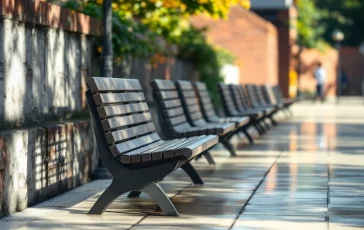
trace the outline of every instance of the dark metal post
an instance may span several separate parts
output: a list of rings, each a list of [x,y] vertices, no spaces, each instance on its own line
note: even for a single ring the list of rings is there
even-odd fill
[[[341,57],[340,52],[341,48],[341,44],[338,40],[336,43],[336,48],[338,53],[338,57],[337,72],[337,77],[336,75],[337,81],[337,104],[339,104],[340,97],[342,93],[341,75]]]
[[[103,3],[103,44],[101,58],[101,62],[100,77],[106,77],[111,78],[113,75],[113,63],[112,40],[112,0],[104,0]],[[92,174],[92,179],[106,179],[113,178],[109,172],[105,167],[99,157],[98,166]]]
[[[300,47],[297,56],[298,54],[297,59],[297,92],[296,96],[298,99],[301,95],[300,88],[301,68],[302,70],[301,62],[302,46],[299,44]]]
[[[113,75],[113,62],[112,41],[112,0],[104,0],[103,3],[103,46],[101,60],[101,70],[100,72],[102,77],[112,77]]]

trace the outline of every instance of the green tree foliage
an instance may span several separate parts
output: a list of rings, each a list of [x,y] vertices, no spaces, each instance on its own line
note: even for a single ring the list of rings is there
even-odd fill
[[[202,81],[206,83],[215,105],[219,106],[219,101],[217,89],[217,82],[224,80],[219,72],[224,63],[232,64],[236,58],[228,52],[224,50],[217,48],[208,42],[204,34],[205,30],[193,27],[187,20],[188,16],[203,13],[216,18],[222,17],[226,17],[231,6],[238,4],[247,9],[251,3],[247,0],[151,0],[147,1],[141,0],[118,0],[112,2],[113,12],[113,53],[115,61],[120,60],[126,55],[130,55],[149,58],[154,67],[164,60],[164,56],[173,54],[167,49],[159,46],[160,37],[169,43],[178,47],[177,57],[188,60],[193,63]],[[63,6],[75,10],[100,19],[102,18],[102,0],[70,0]],[[101,37],[99,43],[99,49],[101,49]]]
[[[297,41],[298,39],[298,43],[301,47],[310,48],[316,48],[323,49],[324,47],[323,36],[324,32],[325,34],[326,26],[320,22],[326,16],[326,12],[316,7],[315,0],[300,0],[297,5],[298,11],[297,26],[298,36]]]
[[[345,35],[345,39],[343,42],[344,45],[356,46],[360,44],[364,39],[364,0],[316,0],[316,4],[318,8],[326,12],[326,16],[320,20],[321,24],[325,25],[326,29],[322,37],[328,42],[333,43],[331,36],[332,30],[339,29],[343,31]]]

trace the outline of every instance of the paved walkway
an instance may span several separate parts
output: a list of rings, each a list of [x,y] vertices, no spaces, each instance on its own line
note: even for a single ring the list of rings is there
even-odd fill
[[[257,139],[255,145],[249,147],[244,140],[234,140],[239,156],[238,158],[230,158],[227,152],[220,147],[211,152],[218,163],[215,167],[208,165],[203,159],[193,162],[205,181],[205,186],[194,186],[182,171],[178,170],[168,177],[161,183],[180,213],[180,217],[164,217],[154,204],[144,193],[141,198],[129,199],[124,195],[115,201],[103,216],[93,216],[85,214],[110,181],[96,181],[21,212],[0,220],[0,229],[16,228],[23,229],[176,229],[184,228],[189,229],[364,229],[364,105],[356,104],[346,106],[324,105],[307,103],[294,106],[294,118],[284,119],[277,128],[272,129],[262,138]]]

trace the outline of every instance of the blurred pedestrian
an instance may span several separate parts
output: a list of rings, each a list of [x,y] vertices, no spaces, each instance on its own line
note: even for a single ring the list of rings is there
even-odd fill
[[[321,62],[319,62],[318,61],[316,70],[314,72],[314,76],[316,80],[316,93],[315,100],[316,102],[317,98],[320,98],[321,101],[324,102],[325,96],[325,88],[326,76],[326,72],[324,68],[323,67]]]
[[[347,95],[348,93],[349,85],[349,81],[348,76],[345,70],[343,68],[341,71],[341,89],[342,95]]]

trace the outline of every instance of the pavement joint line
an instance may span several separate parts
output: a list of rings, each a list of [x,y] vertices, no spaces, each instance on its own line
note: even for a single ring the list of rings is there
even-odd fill
[[[138,225],[145,219],[157,210],[160,208],[158,207],[156,208],[152,211],[153,212],[148,213],[144,216],[138,221],[134,224],[132,225],[128,228],[125,230],[129,230],[133,228],[133,227]],[[171,197],[170,198],[171,200],[178,195],[182,193],[183,190],[191,186],[192,185],[194,184],[192,183],[189,184],[183,188],[174,195]]]
[[[328,175],[327,186],[327,213],[325,219],[325,220],[327,223],[327,229],[331,228],[330,227],[330,213],[329,209],[330,199],[330,183],[331,173],[330,175],[331,167],[331,141],[331,137],[330,135],[327,139],[328,146],[327,157],[327,171]]]
[[[279,154],[275,160],[266,172],[262,178],[259,183],[253,191],[252,193],[245,203],[242,207],[241,209],[233,221],[233,222],[229,228],[227,229],[231,230],[240,216],[242,215],[245,209],[245,208],[253,197],[254,195],[262,184],[269,173],[274,166],[285,151],[283,149],[280,154]]]

